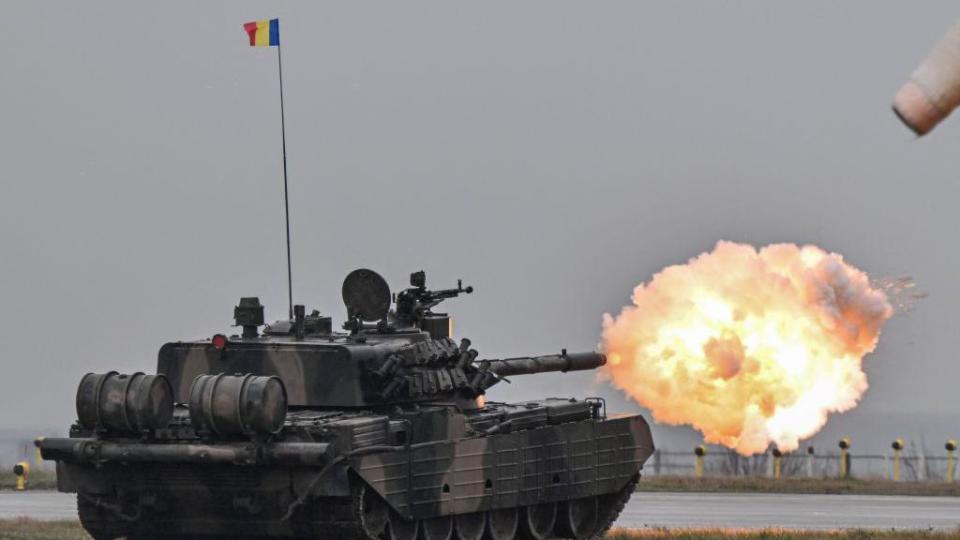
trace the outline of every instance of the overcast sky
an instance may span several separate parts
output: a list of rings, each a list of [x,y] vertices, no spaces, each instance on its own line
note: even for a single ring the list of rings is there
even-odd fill
[[[918,142],[888,109],[894,92],[960,13],[956,2],[575,2],[569,1],[405,2],[5,2],[0,23],[0,427],[66,427],[74,417],[75,384],[87,371],[153,371],[161,343],[227,331],[239,296],[260,295],[272,320],[286,314],[280,131],[275,49],[249,48],[241,23],[279,16],[282,28],[296,300],[343,320],[340,285],[347,272],[361,265],[377,269],[398,289],[411,271],[425,269],[432,286],[474,285],[477,293],[443,306],[455,314],[457,335],[470,337],[486,357],[593,349],[599,340],[601,316],[628,303],[632,288],[666,265],[685,261],[724,239],[762,245],[774,242],[816,243],[876,276],[909,273],[930,295],[913,314],[892,320],[866,364],[871,386],[859,411],[833,419],[828,433],[865,433],[882,441],[919,432],[936,446],[956,435],[958,325],[960,118]],[[604,395],[617,410],[638,410],[589,374],[526,377],[496,388],[489,397],[508,400],[545,395]],[[689,432],[656,427],[657,440],[682,440]],[[866,425],[883,418],[899,424]]]

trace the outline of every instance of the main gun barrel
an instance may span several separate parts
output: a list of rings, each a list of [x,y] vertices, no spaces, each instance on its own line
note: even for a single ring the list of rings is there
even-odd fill
[[[960,105],[960,22],[957,22],[943,39],[939,42],[895,96],[893,108],[898,117],[919,136],[926,134],[955,109]]]
[[[532,357],[525,357],[491,360],[484,360],[489,366],[489,370],[501,377],[548,372],[562,372],[594,369],[606,364],[606,356],[600,353],[593,352],[571,353],[565,353]]]

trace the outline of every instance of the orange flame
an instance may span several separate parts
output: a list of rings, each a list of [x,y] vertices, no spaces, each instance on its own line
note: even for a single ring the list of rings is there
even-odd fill
[[[841,256],[811,245],[775,244],[757,250],[749,245],[719,241],[714,250],[691,260],[688,264],[668,267],[634,290],[633,306],[625,307],[619,316],[604,315],[603,346],[610,360],[604,370],[616,386],[652,412],[655,421],[674,425],[687,424],[702,432],[707,442],[725,445],[745,455],[762,452],[773,442],[783,452],[796,450],[800,440],[815,434],[826,422],[829,414],[852,409],[869,385],[861,364],[864,356],[875,349],[882,325],[895,313],[884,291],[872,285],[866,273],[845,262]]]

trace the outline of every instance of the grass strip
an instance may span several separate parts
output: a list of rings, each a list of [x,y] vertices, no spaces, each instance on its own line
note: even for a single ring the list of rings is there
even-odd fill
[[[0,539],[7,540],[91,540],[83,529],[78,520],[39,521],[27,518],[16,518],[0,520]]]
[[[699,479],[679,476],[649,476],[642,478],[638,486],[638,491],[654,492],[662,491],[679,492],[734,492],[812,494],[902,495],[909,496],[960,496],[960,483],[951,483],[939,481],[910,481],[898,482],[880,479],[861,480],[855,479],[845,480],[825,478],[783,478],[778,480],[762,477],[707,477]]]
[[[679,540],[813,540],[960,540],[960,531],[884,531],[876,530],[802,531],[775,529],[753,530],[725,529],[652,529],[615,529],[606,535],[605,540],[643,540],[656,539]],[[0,520],[0,539],[7,540],[91,540],[77,520],[40,521],[27,518],[17,518]]]
[[[898,540],[960,540],[960,530],[949,531],[875,530],[856,529],[831,531],[802,531],[779,529],[749,530],[728,529],[613,529],[604,539],[609,540],[640,540],[657,539],[680,540],[724,540],[728,539],[745,540]]]
[[[43,470],[34,470],[29,473],[27,489],[56,489],[56,474],[52,464]],[[0,490],[11,490],[15,488],[16,482],[16,477],[11,470],[0,471]]]

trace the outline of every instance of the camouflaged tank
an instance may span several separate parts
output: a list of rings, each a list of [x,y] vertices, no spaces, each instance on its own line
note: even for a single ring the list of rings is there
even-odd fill
[[[451,340],[449,316],[431,311],[439,302],[473,289],[427,290],[423,272],[413,273],[410,287],[392,299],[387,283],[373,271],[361,269],[348,275],[342,290],[349,317],[342,332],[332,332],[331,319],[295,306],[293,318],[263,327],[263,308],[257,298],[242,298],[234,313],[241,335],[216,335],[204,341],[167,343],[160,349],[157,374],[88,374],[81,379],[76,398],[77,418],[68,438],[37,439],[43,458],[56,461],[59,490],[77,494],[79,518],[94,539],[264,536],[312,538],[382,538],[400,540],[592,538],[604,534],[635,490],[642,466],[654,450],[648,424],[638,415],[606,415],[604,401],[550,398],[507,404],[483,400],[488,388],[510,376],[543,372],[595,369],[606,362],[602,353],[561,353],[547,356],[480,360],[469,340]]]

